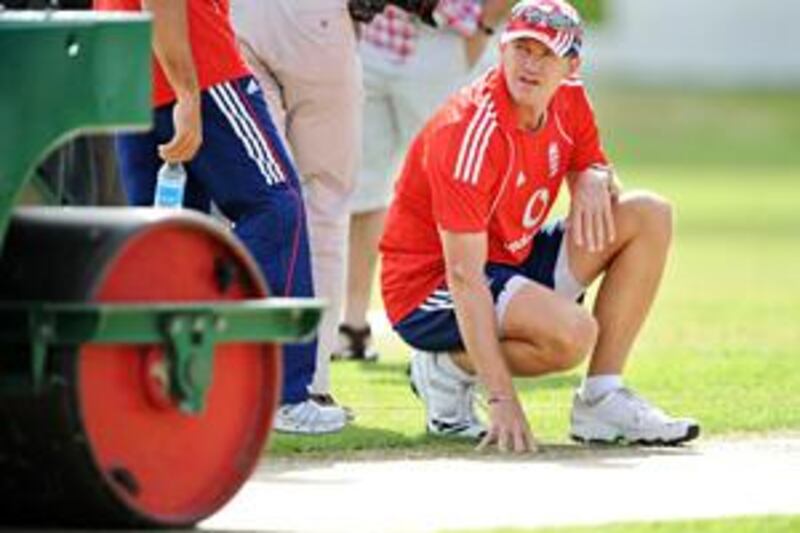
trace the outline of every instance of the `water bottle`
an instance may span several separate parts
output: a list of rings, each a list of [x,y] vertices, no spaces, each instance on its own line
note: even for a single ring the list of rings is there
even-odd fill
[[[184,167],[181,163],[175,163],[165,162],[158,171],[154,199],[154,206],[162,208],[182,208],[184,193],[187,177]]]

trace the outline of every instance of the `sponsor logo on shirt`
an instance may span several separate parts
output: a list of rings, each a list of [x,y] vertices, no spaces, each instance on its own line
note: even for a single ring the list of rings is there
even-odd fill
[[[535,235],[534,233],[527,233],[520,238],[514,241],[505,244],[506,249],[512,253],[516,253],[525,248],[533,239]]]
[[[546,188],[540,188],[533,193],[527,203],[522,216],[522,225],[525,230],[529,230],[519,238],[513,241],[505,243],[505,248],[513,253],[523,250],[534,239],[536,230],[543,221],[549,205],[550,190]]]
[[[545,188],[540,188],[535,191],[529,199],[523,214],[522,225],[527,229],[531,229],[536,227],[542,222],[549,203],[549,189]]]

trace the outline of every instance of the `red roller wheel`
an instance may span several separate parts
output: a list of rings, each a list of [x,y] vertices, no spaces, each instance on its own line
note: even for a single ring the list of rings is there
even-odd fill
[[[202,415],[184,414],[166,392],[163,346],[109,345],[84,345],[71,354],[63,354],[60,360],[67,385],[53,395],[68,402],[51,424],[80,437],[81,444],[62,460],[81,462],[59,481],[72,490],[82,491],[71,496],[64,515],[69,523],[96,525],[137,525],[182,526],[195,523],[216,511],[239,489],[256,465],[271,427],[280,385],[279,349],[274,345],[228,344],[215,348],[212,382]],[[106,225],[105,253],[88,253],[97,261],[89,286],[90,299],[102,302],[148,302],[232,300],[265,296],[267,291],[251,260],[228,234],[192,216],[182,215],[143,223]],[[75,506],[92,516],[79,516]],[[58,233],[71,233],[57,227]]]

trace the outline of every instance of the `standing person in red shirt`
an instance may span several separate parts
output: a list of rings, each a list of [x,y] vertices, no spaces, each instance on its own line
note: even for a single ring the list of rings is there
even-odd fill
[[[524,0],[515,6],[501,37],[501,64],[476,83],[453,96],[414,140],[399,179],[381,243],[383,296],[392,326],[412,348],[411,385],[426,403],[427,429],[432,433],[483,439],[481,446],[496,443],[501,450],[528,451],[537,447],[512,381],[512,376],[535,376],[574,367],[589,354],[588,374],[574,397],[570,433],[575,440],[677,445],[699,435],[699,425],[692,419],[672,418],[624,386],[622,374],[627,357],[658,289],[671,239],[671,207],[663,198],[644,192],[622,194],[601,146],[592,110],[581,81],[576,77],[583,32],[577,10],[562,0]],[[568,218],[543,225],[564,181],[570,190],[571,202]],[[476,417],[473,408],[476,381],[486,388],[490,423],[488,431]],[[603,276],[592,314],[577,303],[590,282]]]
[[[123,182],[130,204],[146,206],[153,204],[157,172],[163,162],[184,163],[187,178],[184,206],[207,212],[212,201],[233,224],[233,229],[259,264],[273,294],[279,296],[314,296],[304,208],[297,172],[268,113],[263,93],[239,54],[228,16],[229,0],[94,0],[96,9],[133,11],[148,10],[153,14],[154,92],[153,130],[145,133],[119,135],[117,149]],[[347,415],[341,407],[320,405],[310,400],[308,388],[315,371],[316,342],[284,346],[282,400],[274,423],[278,431],[312,434],[334,432],[346,427]]]

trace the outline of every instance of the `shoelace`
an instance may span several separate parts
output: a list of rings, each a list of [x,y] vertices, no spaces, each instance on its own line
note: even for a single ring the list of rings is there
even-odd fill
[[[304,402],[291,410],[290,417],[294,419],[298,425],[305,425],[312,422],[319,416],[319,413],[310,402]]]
[[[620,394],[632,404],[635,410],[637,419],[642,420],[651,419],[668,420],[667,415],[659,408],[655,406],[648,401],[631,390],[624,387],[615,392],[616,394]]]
[[[321,407],[310,401],[306,401],[290,409],[288,413],[289,417],[294,420],[297,425],[312,425],[318,421],[322,416]]]

